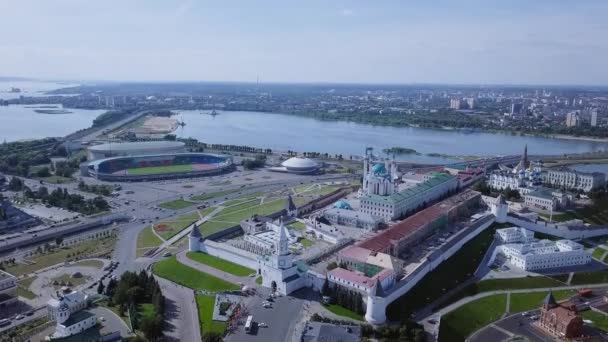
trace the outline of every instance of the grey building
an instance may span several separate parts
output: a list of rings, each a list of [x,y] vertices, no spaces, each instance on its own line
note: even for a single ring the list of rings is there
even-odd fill
[[[304,330],[302,337],[302,342],[356,342],[361,341],[361,329],[359,326],[343,325],[336,325],[328,323],[318,322],[308,322]]]
[[[564,169],[553,170],[549,170],[542,175],[543,183],[556,187],[561,187],[570,190],[581,190],[587,192],[604,186],[606,181],[605,178],[605,174],[598,172],[588,173],[562,168]]]

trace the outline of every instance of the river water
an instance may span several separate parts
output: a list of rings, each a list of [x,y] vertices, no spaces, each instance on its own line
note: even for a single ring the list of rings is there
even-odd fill
[[[90,127],[95,118],[107,110],[68,109],[72,114],[41,114],[34,111],[37,108],[25,108],[30,106],[14,105],[9,106],[0,106],[0,143],[27,139],[37,139],[47,137],[58,137],[67,135],[81,129]],[[62,105],[56,105],[59,107],[54,109],[61,109]]]
[[[456,156],[472,155],[485,156],[520,154],[527,143],[529,154],[558,154],[608,150],[608,143],[523,136],[514,136],[506,134],[436,130],[431,129],[376,126],[344,122],[330,122],[281,114],[274,114],[254,112],[221,112],[216,117],[196,111],[178,111],[178,118],[187,124],[174,132],[180,137],[191,137],[207,143],[229,144],[271,148],[277,150],[294,150],[298,152],[327,152],[333,154],[354,155],[362,155],[367,146],[373,147],[376,154],[382,154],[382,148],[399,147],[414,149],[422,155],[401,155],[397,159],[428,163],[441,163],[454,159],[427,156],[428,152]]]

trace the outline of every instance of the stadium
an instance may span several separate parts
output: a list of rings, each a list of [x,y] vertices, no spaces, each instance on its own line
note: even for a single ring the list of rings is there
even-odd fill
[[[166,141],[124,142],[107,143],[88,147],[88,159],[92,161],[95,160],[113,157],[128,156],[143,156],[157,154],[163,154],[182,153],[186,152],[185,145],[183,142],[175,141]]]
[[[161,154],[141,156],[123,157],[116,157],[97,160],[89,163],[81,169],[82,174],[106,181],[145,181],[182,178],[189,178],[221,174],[227,172],[232,171],[234,167],[232,157],[223,155],[200,153],[179,153],[175,154]]]

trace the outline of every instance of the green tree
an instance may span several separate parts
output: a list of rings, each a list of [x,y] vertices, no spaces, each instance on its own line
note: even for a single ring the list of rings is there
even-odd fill
[[[104,285],[102,280],[100,280],[97,288],[97,292],[98,294],[102,294],[104,290]]]

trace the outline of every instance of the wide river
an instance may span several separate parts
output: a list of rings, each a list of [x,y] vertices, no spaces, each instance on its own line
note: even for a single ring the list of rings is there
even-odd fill
[[[67,135],[81,129],[91,127],[93,120],[102,113],[106,112],[106,110],[67,109],[72,114],[44,114],[36,113],[34,108],[26,108],[30,106],[14,105],[8,106],[0,106],[0,142],[42,138],[47,137],[58,137]],[[61,105],[56,105],[59,107],[51,109],[62,109]]]
[[[445,162],[450,159],[426,156],[427,152],[456,156],[472,155],[479,156],[487,156],[517,154],[522,153],[526,143],[530,154],[558,154],[608,150],[608,143],[576,140],[557,139],[490,133],[466,133],[459,131],[436,130],[430,129],[375,126],[345,122],[329,122],[295,116],[254,112],[221,112],[216,117],[196,111],[178,111],[178,118],[187,124],[183,127],[179,127],[175,133],[180,137],[191,137],[207,143],[232,144],[271,148],[277,150],[294,150],[300,152],[327,152],[333,154],[354,155],[362,155],[367,146],[373,147],[378,155],[382,149],[395,146],[414,149],[423,155],[402,155],[398,159],[429,163]]]

